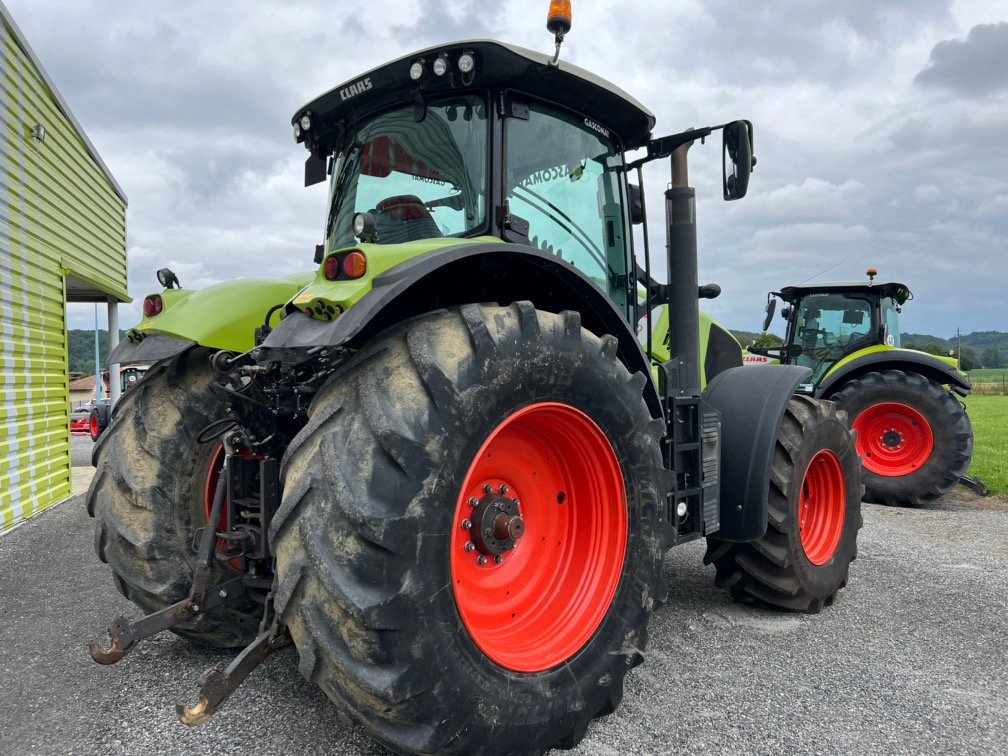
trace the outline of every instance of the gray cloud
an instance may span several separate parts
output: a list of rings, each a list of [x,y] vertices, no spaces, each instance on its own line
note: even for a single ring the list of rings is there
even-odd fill
[[[782,1],[741,7],[729,0],[646,2],[618,11],[611,3],[579,0],[562,57],[615,81],[657,113],[659,134],[745,116],[755,121],[758,166],[745,201],[725,204],[720,199],[719,140],[692,149],[690,177],[697,188],[701,277],[721,284],[725,293],[708,308],[728,326],[752,329],[759,324],[766,291],[807,278],[840,262],[819,280],[859,278],[870,264],[885,277],[907,280],[918,295],[904,315],[908,329],[942,334],[1007,327],[1004,306],[1008,277],[1001,259],[1008,244],[1008,152],[997,148],[1008,128],[1008,104],[1003,97],[976,97],[967,76],[992,33],[1003,34],[1003,6],[947,0],[881,0],[877,2]],[[389,59],[451,38],[492,37],[549,52],[545,0],[503,0],[495,5],[409,0],[219,4],[191,2],[121,4],[4,0],[130,198],[128,229],[131,293],[139,298],[154,288],[154,270],[169,264],[190,288],[236,277],[281,275],[310,268],[313,245],[321,239],[326,190],[301,186],[304,152],[291,138],[289,118],[301,103]],[[661,190],[667,181],[667,164],[645,170],[656,270],[664,270]],[[976,75],[984,81],[1008,70],[986,62]],[[139,315],[135,304],[121,315],[126,325]],[[89,312],[70,320],[87,326]]]
[[[976,97],[1008,91],[1008,22],[974,26],[964,40],[952,39],[941,41],[932,49],[927,67],[917,74],[915,81],[921,84],[941,88],[968,97]]]

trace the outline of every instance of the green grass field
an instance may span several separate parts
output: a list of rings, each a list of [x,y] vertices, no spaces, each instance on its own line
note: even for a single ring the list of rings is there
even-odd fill
[[[968,475],[977,476],[987,484],[991,492],[1003,496],[1008,495],[1008,397],[1000,396],[984,396],[970,395],[965,400],[968,413],[974,429],[975,445],[972,465]]]

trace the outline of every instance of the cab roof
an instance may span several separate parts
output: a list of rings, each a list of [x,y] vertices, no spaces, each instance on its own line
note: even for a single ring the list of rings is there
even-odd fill
[[[417,102],[455,91],[492,88],[504,88],[550,100],[583,114],[617,134],[628,150],[647,144],[656,120],[654,115],[635,99],[613,84],[562,59],[555,65],[550,65],[551,55],[491,40],[467,40],[423,49],[371,70],[326,92],[296,111],[291,122],[294,127],[305,114],[310,117],[311,127],[296,139],[309,149],[324,153],[333,148],[348,125],[389,107]],[[470,52],[475,58],[475,68],[471,76],[461,74],[456,63],[463,52]],[[441,55],[447,56],[448,72],[439,78],[432,73],[432,63]],[[410,67],[421,60],[425,70],[419,82],[410,78]]]
[[[898,282],[875,281],[871,283],[864,281],[846,282],[803,284],[788,286],[775,293],[788,302],[793,302],[807,294],[826,293],[872,294],[891,297],[900,305],[912,298],[912,293],[906,284]]]

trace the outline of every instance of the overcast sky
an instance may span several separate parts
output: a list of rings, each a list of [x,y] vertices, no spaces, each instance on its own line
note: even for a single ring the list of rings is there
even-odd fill
[[[766,290],[805,280],[839,262],[818,280],[861,279],[867,266],[910,284],[917,298],[904,310],[904,330],[948,335],[976,330],[1008,330],[1006,309],[1008,228],[1008,10],[1006,2],[925,0],[743,2],[695,1],[619,3],[574,0],[574,27],[562,55],[626,89],[658,115],[657,135],[742,117],[754,120],[757,164],[747,199],[731,204],[720,200],[720,146],[693,147],[690,178],[697,188],[701,279],[720,283],[725,293],[706,308],[731,328],[758,329]],[[169,265],[188,289],[239,276],[279,275],[310,268],[314,245],[321,240],[326,190],[303,188],[304,149],[294,143],[289,124],[295,109],[316,95],[384,61],[442,41],[487,36],[549,52],[553,42],[544,27],[547,0],[506,0],[492,4],[444,0],[262,3],[112,2],[4,0],[47,70],[130,199],[127,217],[131,294],[137,299],[157,288],[153,271]],[[665,163],[646,174],[653,243],[662,257],[664,233],[658,212],[667,169]],[[92,316],[78,305],[71,313],[71,327],[90,327]],[[120,310],[124,328],[137,320],[136,303]]]

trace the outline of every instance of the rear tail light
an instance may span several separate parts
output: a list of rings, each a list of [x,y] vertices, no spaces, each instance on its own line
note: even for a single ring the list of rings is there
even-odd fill
[[[357,249],[345,254],[329,256],[325,261],[323,268],[325,279],[332,281],[342,279],[356,279],[361,277],[367,272],[367,259],[365,254]]]
[[[354,279],[359,278],[364,275],[367,269],[367,260],[364,253],[359,251],[352,251],[344,257],[342,266],[344,272],[348,278]]]
[[[145,298],[143,305],[143,312],[146,317],[152,317],[162,312],[163,308],[163,301],[161,295],[152,295]]]
[[[338,258],[334,257],[330,257],[325,260],[324,267],[324,275],[327,280],[334,280],[338,279],[340,267]]]

